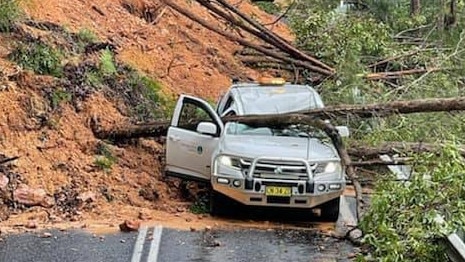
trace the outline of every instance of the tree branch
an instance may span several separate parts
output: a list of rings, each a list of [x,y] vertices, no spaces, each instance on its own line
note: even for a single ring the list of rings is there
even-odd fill
[[[297,65],[301,66],[311,71],[320,73],[320,74],[328,76],[329,75],[333,75],[333,72],[313,65],[307,62],[296,60],[266,49],[258,45],[231,34],[223,31],[213,26],[198,16],[183,8],[170,0],[161,0],[166,4],[178,12],[182,14],[192,20],[198,23],[204,27],[221,35],[233,41],[245,46],[249,47],[269,56],[289,63],[293,63]]]

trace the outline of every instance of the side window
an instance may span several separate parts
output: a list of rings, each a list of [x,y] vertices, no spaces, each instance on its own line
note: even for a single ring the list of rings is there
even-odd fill
[[[181,110],[181,113],[179,118],[178,127],[189,130],[196,132],[197,126],[200,122],[208,122],[215,123],[212,116],[210,116],[208,112],[198,105],[192,101],[185,101]]]
[[[226,110],[231,107],[234,103],[234,99],[230,96],[227,101],[225,105],[224,110]]]
[[[234,100],[233,99],[232,95],[230,93],[226,93],[221,99],[218,105],[217,112],[217,113],[221,115],[232,105]]]

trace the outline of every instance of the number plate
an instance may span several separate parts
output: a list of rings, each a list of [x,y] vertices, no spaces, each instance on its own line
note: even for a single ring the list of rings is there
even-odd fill
[[[291,188],[289,187],[283,187],[267,186],[266,189],[265,194],[268,196],[282,196],[287,197],[291,196]]]

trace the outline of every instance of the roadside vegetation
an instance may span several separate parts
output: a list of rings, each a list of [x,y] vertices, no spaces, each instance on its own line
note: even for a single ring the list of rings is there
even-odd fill
[[[20,9],[19,1],[17,0],[0,0],[0,32],[7,32],[11,31],[14,24],[15,23],[19,21],[23,16],[23,12],[21,8]]]
[[[364,104],[423,98],[456,97],[465,95],[464,73],[465,69],[465,1],[442,1],[368,0],[340,7],[340,1],[300,1],[287,15],[296,36],[297,45],[336,69],[338,76],[324,81],[316,87],[328,104]],[[372,145],[390,141],[421,142],[445,145],[441,152],[404,155],[412,160],[413,173],[409,182],[397,182],[394,177],[376,169],[375,186],[371,204],[359,226],[365,234],[361,242],[368,247],[366,255],[358,257],[360,261],[370,260],[381,261],[447,261],[441,239],[449,234],[465,227],[464,206],[464,183],[465,163],[459,148],[465,141],[465,116],[460,113],[422,113],[405,116],[399,115],[386,118],[374,118],[367,120],[348,118],[340,123],[350,125],[352,133],[349,141]],[[380,72],[381,77],[369,78],[365,76]],[[385,72],[401,72],[388,78]],[[303,72],[310,78],[312,72]],[[404,71],[418,71],[411,74]],[[417,1],[422,5],[417,8]]]
[[[124,115],[132,117],[137,121],[147,121],[167,118],[174,106],[174,100],[163,93],[161,84],[154,79],[119,61],[115,57],[115,48],[111,43],[100,42],[96,34],[85,27],[74,34],[61,26],[46,22],[28,21],[24,26],[31,26],[44,31],[50,31],[49,35],[38,37],[32,35],[21,30],[17,30],[11,33],[16,40],[14,44],[14,50],[8,55],[8,59],[14,62],[23,69],[30,70],[39,75],[48,75],[57,78],[55,90],[47,91],[46,95],[49,99],[52,110],[66,103],[70,103],[77,107],[94,92],[102,92],[111,100],[125,101],[126,106]],[[12,27],[16,20],[12,20],[5,27]],[[8,5],[8,10],[12,8]]]

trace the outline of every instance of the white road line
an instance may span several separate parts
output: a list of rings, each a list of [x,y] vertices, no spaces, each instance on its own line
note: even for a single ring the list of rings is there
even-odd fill
[[[160,242],[162,234],[162,226],[159,225],[154,228],[154,229],[151,243],[149,253],[147,260],[147,262],[157,262],[160,244]]]
[[[340,215],[342,216],[343,222],[347,225],[353,225],[353,226],[357,225],[357,220],[354,215],[352,211],[350,210],[348,201],[347,201],[345,196],[341,196],[340,203]]]
[[[147,232],[147,228],[148,227],[144,226],[140,228],[139,231],[135,244],[132,257],[131,262],[140,262],[143,250],[145,240]]]

